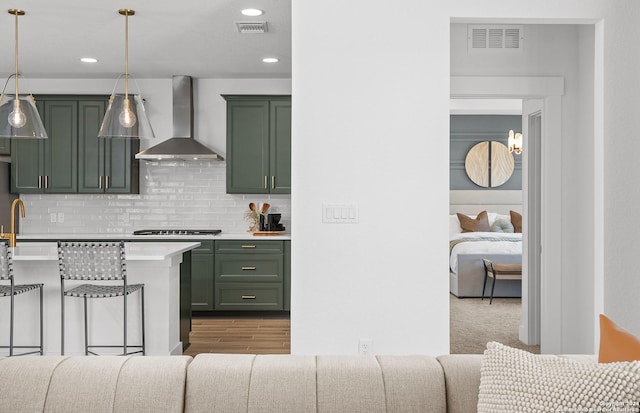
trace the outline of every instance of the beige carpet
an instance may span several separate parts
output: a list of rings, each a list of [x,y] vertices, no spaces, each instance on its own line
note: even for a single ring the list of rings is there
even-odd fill
[[[490,306],[488,298],[483,301],[479,298],[466,298],[460,299],[450,294],[450,309],[451,345],[450,350],[452,354],[482,354],[486,348],[486,344],[491,341],[496,341],[509,346],[526,350],[536,354],[540,352],[539,346],[528,346],[518,340],[518,333],[521,311],[521,298],[495,298]]]

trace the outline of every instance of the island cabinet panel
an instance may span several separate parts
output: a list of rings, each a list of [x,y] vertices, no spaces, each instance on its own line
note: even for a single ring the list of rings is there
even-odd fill
[[[287,194],[291,192],[291,96],[255,95],[223,95],[227,102],[227,193],[283,193]]]
[[[12,145],[12,174],[11,191],[15,193],[139,193],[138,161],[134,159],[139,146],[138,140],[98,138],[98,132],[106,109],[108,96],[88,96],[49,95],[38,97],[37,106],[48,134],[49,139],[15,139]]]
[[[214,241],[201,241],[201,246],[193,250],[191,254],[191,302],[193,311],[210,311],[214,310]]]

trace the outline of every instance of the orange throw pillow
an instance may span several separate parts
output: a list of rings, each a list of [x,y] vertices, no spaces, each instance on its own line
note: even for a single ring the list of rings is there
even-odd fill
[[[599,363],[605,363],[640,360],[640,340],[630,333],[617,326],[613,321],[601,313],[599,317],[600,323],[600,334]]]
[[[516,211],[510,210],[510,214],[511,222],[514,227],[514,232],[517,233],[522,233],[522,215]]]
[[[463,232],[490,232],[490,228],[488,219],[488,215],[487,211],[481,211],[475,219],[461,213],[457,213],[458,218]]]

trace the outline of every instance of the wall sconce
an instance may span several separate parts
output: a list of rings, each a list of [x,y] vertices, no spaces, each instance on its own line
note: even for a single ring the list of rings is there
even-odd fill
[[[515,133],[510,129],[508,137],[508,147],[509,151],[518,155],[522,153],[523,145],[523,137],[521,133]]]

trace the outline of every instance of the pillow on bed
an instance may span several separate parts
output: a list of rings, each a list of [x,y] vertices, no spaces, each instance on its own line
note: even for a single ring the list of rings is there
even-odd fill
[[[450,215],[450,237],[451,237],[462,232],[462,228],[460,227],[460,223],[458,217],[455,215]]]
[[[491,232],[510,233],[514,233],[514,227],[509,219],[499,218],[497,218],[491,226]]]
[[[513,224],[515,234],[516,233],[522,233],[522,215],[516,211],[510,210],[511,223]]]
[[[458,218],[463,232],[489,232],[490,228],[488,218],[487,211],[481,211],[475,219],[463,214],[457,213]]]

